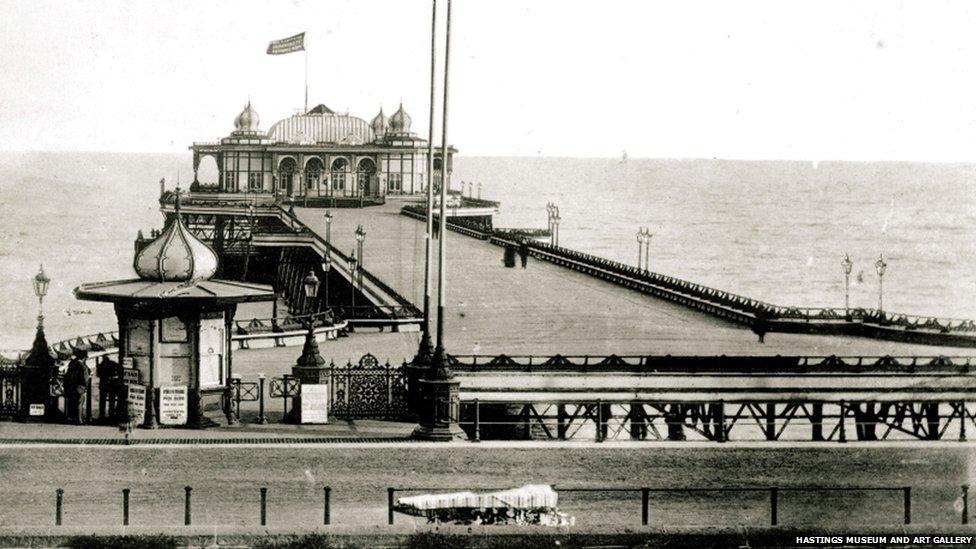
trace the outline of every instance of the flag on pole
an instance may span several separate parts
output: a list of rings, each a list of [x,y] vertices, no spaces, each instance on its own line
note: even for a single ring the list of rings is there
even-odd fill
[[[303,32],[293,36],[270,42],[267,50],[267,54],[272,55],[278,55],[292,53],[298,51],[304,51],[305,49],[304,45],[305,33]]]

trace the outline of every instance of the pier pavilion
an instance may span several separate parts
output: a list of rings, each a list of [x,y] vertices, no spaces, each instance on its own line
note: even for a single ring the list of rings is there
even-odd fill
[[[191,191],[234,194],[263,194],[275,197],[301,198],[306,203],[332,204],[344,198],[380,198],[389,195],[409,195],[423,192],[431,178],[427,174],[427,141],[411,131],[412,120],[402,105],[388,118],[382,110],[369,122],[348,114],[340,114],[321,104],[307,111],[276,121],[267,132],[261,130],[259,116],[249,101],[234,122],[234,130],[226,137],[214,142],[195,142],[190,148],[193,153],[194,179]],[[200,165],[209,159],[216,163],[217,181],[199,181]],[[442,167],[441,153],[435,153],[433,162],[435,182]],[[454,148],[448,148],[447,170],[451,171]]]

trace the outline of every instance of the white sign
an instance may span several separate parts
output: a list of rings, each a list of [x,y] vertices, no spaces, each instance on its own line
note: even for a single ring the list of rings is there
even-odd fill
[[[329,384],[307,384],[303,383],[301,386],[301,399],[300,420],[302,424],[317,423],[323,424],[328,423],[329,391]]]
[[[45,404],[29,404],[29,416],[43,416],[45,412]]]
[[[123,382],[131,384],[139,384],[141,381],[141,376],[140,371],[134,368],[124,367],[123,370]]]
[[[159,420],[162,425],[184,425],[187,423],[188,411],[187,386],[160,387],[159,407],[160,415]]]
[[[134,423],[142,423],[145,416],[146,406],[146,387],[138,384],[127,384],[127,402],[128,416]]]

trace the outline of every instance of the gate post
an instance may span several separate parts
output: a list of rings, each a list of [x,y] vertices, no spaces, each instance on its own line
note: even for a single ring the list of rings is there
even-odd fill
[[[641,488],[642,496],[642,525],[647,526],[649,522],[649,488],[643,487],[645,488]]]
[[[55,525],[60,526],[62,525],[63,511],[63,499],[64,491],[61,487],[56,490],[56,502]]]
[[[715,406],[717,407],[716,412],[715,428],[717,432],[717,436],[716,438],[717,442],[727,442],[727,437],[725,415],[725,405],[724,400],[720,400]]]
[[[812,430],[811,437],[812,441],[824,441],[823,430],[823,402],[813,402],[811,406],[810,418]]]

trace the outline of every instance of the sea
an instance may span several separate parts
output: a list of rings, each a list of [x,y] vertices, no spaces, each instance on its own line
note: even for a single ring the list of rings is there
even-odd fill
[[[850,291],[851,306],[878,307],[879,281],[874,265],[881,253],[888,266],[883,278],[883,307],[890,311],[955,318],[976,318],[976,173],[976,165],[887,162],[831,162],[523,157],[458,157],[451,187],[502,203],[494,226],[546,228],[548,203],[557,204],[560,214],[560,245],[631,264],[638,263],[637,231],[645,227],[650,232],[649,269],[781,305],[843,307],[844,299],[843,259],[847,253],[854,263]],[[192,178],[191,155],[66,152],[0,154],[0,350],[28,349],[34,335],[39,305],[30,282],[41,265],[53,282],[43,304],[45,330],[49,341],[117,329],[112,305],[77,301],[71,291],[81,283],[132,277],[133,242],[139,229],[146,234],[163,223],[157,202],[161,177],[169,189]]]

